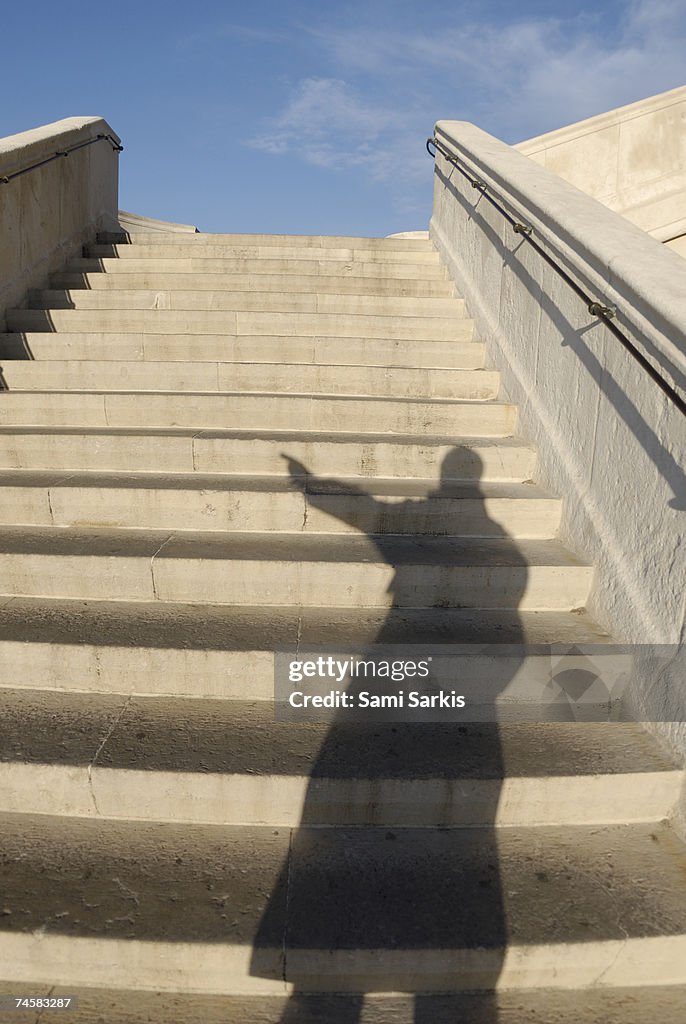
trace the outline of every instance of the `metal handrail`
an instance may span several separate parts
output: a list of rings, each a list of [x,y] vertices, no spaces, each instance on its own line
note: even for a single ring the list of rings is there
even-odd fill
[[[664,379],[654,366],[612,320],[618,314],[615,306],[606,305],[589,295],[582,286],[569,275],[532,236],[534,232],[533,226],[514,217],[490,192],[491,186],[470,172],[463,160],[452,153],[434,136],[427,139],[425,148],[431,157],[435,158],[437,151],[456,168],[459,172],[494,208],[498,210],[516,233],[522,235],[522,241],[528,243],[583,301],[591,314],[599,319],[649,375],[682,414],[686,416],[686,401],[672,385]],[[435,147],[432,153],[431,146]]]
[[[38,161],[8,175],[0,175],[0,184],[7,184],[14,179],[33,170],[43,166],[55,160],[63,157],[67,157],[73,152],[102,140],[108,140],[114,152],[119,152],[123,151],[123,146],[115,140],[111,134],[100,133],[95,137],[62,150],[57,151],[52,155],[40,161]]]

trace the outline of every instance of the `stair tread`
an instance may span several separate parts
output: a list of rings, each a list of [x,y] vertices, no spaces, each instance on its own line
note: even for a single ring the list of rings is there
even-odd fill
[[[266,245],[259,242],[243,243],[230,238],[208,241],[201,245],[195,245],[186,238],[177,236],[156,243],[152,241],[141,241],[136,244],[118,242],[96,243],[84,246],[84,256],[115,256],[121,258],[136,258],[140,255],[166,258],[170,254],[184,256],[211,256],[227,254],[242,260],[259,258],[295,260],[304,262],[327,261],[344,262],[349,261],[374,264],[393,263],[402,263],[409,266],[424,265],[440,267],[439,254],[433,249],[402,249],[397,246],[383,249],[355,244],[355,239],[338,241],[320,246],[298,246],[289,243]]]
[[[356,293],[272,291],[217,289],[213,290],[185,288],[181,290],[161,289],[78,289],[44,290],[30,297],[27,312],[53,312],[123,313],[154,312],[193,313],[287,314],[320,316],[325,315],[391,317],[398,321],[435,320],[439,321],[466,320],[463,300],[454,297],[365,295]],[[11,314],[15,321],[19,315],[14,309]]]
[[[0,334],[1,358],[5,364],[39,359],[67,361],[96,359],[111,364],[120,361],[204,362],[225,363],[246,362],[263,363],[299,363],[304,365],[383,366],[414,369],[479,369],[483,367],[485,347],[482,342],[472,340],[454,341],[427,341],[415,343],[410,347],[402,339],[375,338],[372,346],[365,337],[251,335],[175,334],[96,332],[30,331]]]
[[[171,309],[165,308],[119,308],[87,309],[51,307],[43,308],[20,307],[7,309],[7,318],[13,332],[23,331],[27,324],[30,329],[60,330],[60,325],[76,327],[83,323],[85,333],[122,330],[121,321],[128,319],[131,323],[157,325],[161,332],[163,324],[174,326],[174,333],[204,333],[213,327],[220,333],[231,335],[246,333],[264,334],[265,330],[238,330],[230,325],[232,317],[240,318],[240,325],[246,328],[263,323],[290,325],[297,329],[294,333],[319,333],[302,330],[311,324],[341,328],[345,322],[350,328],[357,328],[360,336],[364,336],[371,327],[403,329],[422,328],[440,340],[440,332],[448,329],[465,331],[473,322],[460,312],[439,315],[356,312],[265,310],[198,309],[192,308]],[[187,325],[204,320],[202,332],[194,332]],[[411,342],[415,336],[410,334],[407,338]]]
[[[228,338],[248,338],[267,335],[287,335],[303,338],[343,338],[394,339],[405,343],[443,341],[470,341],[474,333],[474,322],[463,314],[430,316],[419,314],[405,315],[389,312],[292,312],[279,310],[183,309],[41,309],[20,308],[7,310],[7,324],[10,332],[18,333],[35,332],[53,333],[62,331],[88,335],[101,333],[205,336],[210,335]]]
[[[50,279],[51,288],[58,289],[123,290],[129,289],[198,290],[240,291],[249,290],[284,292],[295,291],[307,294],[322,292],[367,295],[389,295],[419,298],[439,297],[444,298],[457,297],[453,283],[446,279],[375,278],[362,276],[338,275],[280,273],[244,274],[228,272],[174,269],[126,271],[119,268],[113,273],[110,265],[97,271],[91,268],[92,261],[83,260],[71,265],[71,269],[52,275]]]
[[[275,646],[295,644],[298,640],[309,644],[373,643],[383,628],[386,643],[495,643],[562,644],[611,642],[610,637],[584,612],[462,608],[406,609],[297,608],[293,606],[205,605],[175,603],[11,597],[0,602],[0,643],[90,645],[163,650],[234,651],[250,650],[272,651]]]
[[[350,402],[401,408],[424,407],[432,408],[457,407],[468,410],[475,407],[506,411],[514,410],[512,403],[495,398],[446,398],[430,396],[367,394],[340,394],[324,391],[304,391],[244,390],[226,389],[210,391],[198,387],[187,391],[163,389],[152,391],[135,390],[120,384],[111,388],[96,388],[92,387],[68,389],[43,387],[3,391],[0,400],[10,410],[13,402],[21,409],[36,395],[50,395],[57,399],[61,397],[71,398],[77,395],[82,399],[104,397],[114,399],[141,396],[140,409],[149,409],[153,401],[172,399],[176,406],[193,398],[215,400],[234,399],[228,411],[239,409],[239,399],[251,400],[262,399],[270,403],[306,400],[312,404],[339,403],[341,407]]]
[[[197,288],[194,282],[179,288],[152,285],[125,288],[121,284],[116,288],[90,288],[69,286],[65,287],[35,289],[30,292],[30,308],[50,308],[52,303],[58,303],[57,308],[64,308],[59,304],[69,300],[86,300],[93,296],[93,302],[105,302],[110,298],[124,307],[127,300],[137,303],[159,300],[160,296],[175,296],[180,301],[197,296],[217,295],[243,297],[250,294],[256,302],[298,296],[310,299],[319,295],[329,304],[340,299],[344,303],[351,303],[357,300],[373,306],[376,301],[382,306],[386,304],[398,304],[400,311],[405,306],[415,305],[427,309],[422,315],[431,316],[434,309],[445,309],[450,316],[463,308],[463,298],[454,295],[442,296],[426,295],[422,296],[394,295],[389,296],[330,290],[320,293],[315,286],[311,291],[295,288],[278,289],[253,287],[248,293],[245,289],[235,290],[231,287]],[[209,275],[201,275],[205,284]],[[196,307],[179,305],[179,309]],[[114,276],[112,280],[119,282],[118,276]],[[154,305],[149,308],[164,308]]]
[[[101,436],[105,435],[138,437],[159,436],[236,440],[247,439],[282,440],[309,440],[313,442],[351,443],[436,446],[446,447],[445,435],[370,432],[362,434],[352,431],[330,432],[304,428],[267,430],[255,428],[210,428],[126,426],[86,426],[80,427],[0,424],[0,435],[10,435]],[[453,435],[452,442],[463,447],[512,448],[533,451],[532,446],[522,439],[507,435],[501,437]]]
[[[164,244],[181,240],[195,245],[214,244],[218,240],[240,245],[258,244],[279,246],[287,243],[308,248],[329,247],[334,243],[366,245],[372,248],[395,250],[414,250],[435,252],[435,247],[429,239],[402,239],[390,236],[356,236],[293,234],[186,232],[147,231],[143,230],[132,232],[99,232],[96,239],[100,242],[119,241],[124,244],[134,245],[142,243],[157,242]]]
[[[84,487],[207,491],[288,493],[302,489],[300,484],[296,487],[287,475],[231,474],[131,472],[111,473],[97,471],[73,472],[42,470],[0,470],[0,487],[41,488],[45,487],[78,488]],[[424,501],[499,499],[506,500],[558,500],[533,483],[457,480],[439,484],[436,480],[368,478],[361,487],[359,478],[343,477],[333,479],[306,477],[301,479],[305,493],[348,496],[351,500],[364,500],[367,495],[418,499]],[[364,493],[351,493],[349,488],[356,488]]]
[[[285,367],[312,368],[322,371],[334,369],[346,372],[356,369],[375,370],[396,373],[406,370],[422,374],[436,370],[442,376],[472,376],[495,377],[499,372],[489,367],[457,368],[403,366],[382,363],[374,364],[328,362],[315,364],[298,360],[288,361],[242,359],[238,365],[248,367],[257,367],[267,369]],[[132,368],[140,368],[140,360],[120,359],[105,360],[101,359],[58,359],[40,359],[40,366],[70,367],[76,370],[81,365],[106,368],[111,371],[115,368],[125,369]],[[178,372],[178,361],[157,359],[145,360],[145,365],[152,370],[169,367]],[[204,366],[208,363],[231,366],[235,365],[236,361],[219,359],[199,360],[192,358],[184,361],[184,365],[191,367],[198,365]],[[24,367],[33,368],[36,364],[35,360],[5,358],[5,362]]]
[[[492,1024],[496,1019],[511,1024],[644,1024],[648,1021],[661,1020],[682,1024],[686,993],[686,985],[647,985],[643,987],[499,990],[493,993],[422,994],[418,997],[419,1011],[433,1024]],[[169,992],[78,986],[79,1006],[68,1015],[70,1024],[129,1024],[259,1024],[276,1024],[284,1019],[288,996],[283,994],[265,995],[205,995],[194,992]],[[416,1021],[413,995],[368,993],[360,995],[297,993],[298,1024],[349,1024],[359,999],[363,1004],[360,1017],[361,1024],[412,1024]],[[60,985],[32,985],[32,993],[74,995],[74,990]],[[12,1019],[19,1024],[34,1024],[35,1011],[13,1012]],[[0,982],[0,994],[23,994],[26,987]]]
[[[0,531],[0,555],[40,554],[52,556],[77,556],[168,559],[237,560],[294,562],[367,563],[464,567],[521,567],[552,566],[586,568],[559,540],[522,539],[518,541],[508,537],[462,539],[451,537],[383,535],[323,535],[296,533],[284,535],[263,533],[221,532],[213,533],[188,531],[131,529],[1,526]]]
[[[663,824],[506,829],[495,838],[492,828],[448,829],[302,828],[293,833],[286,829],[135,823],[23,816],[3,816],[1,866],[6,914],[0,919],[3,940],[42,929],[46,936],[172,943],[217,943],[228,946],[256,944],[252,971],[280,976],[282,948],[288,952],[308,951],[309,966],[296,958],[293,969],[315,974],[338,957],[339,972],[348,951],[357,951],[370,974],[398,971],[402,950],[412,951],[420,958],[435,958],[438,951],[469,950],[475,956],[506,947],[572,946],[686,935],[686,889],[683,885],[685,849]],[[372,954],[380,949],[387,953],[381,965]],[[617,953],[612,945],[602,960]],[[502,906],[507,907],[507,936]],[[96,944],[90,956],[101,955]]]
[[[2,376],[6,391],[39,393],[48,391],[93,393],[142,392],[159,394],[180,393],[296,395],[302,394],[365,398],[386,398],[402,401],[407,399],[431,401],[444,400],[482,401],[497,399],[499,376],[496,371],[483,368],[459,369],[403,367],[383,365],[271,362],[206,360],[168,361],[160,360],[38,359],[3,360]]]
[[[114,771],[172,772],[179,777],[184,773],[214,773],[259,776],[305,776],[312,779],[393,779],[409,783],[424,779],[450,780],[595,776],[679,771],[676,765],[659,747],[639,723],[587,723],[483,724],[372,722],[297,725],[275,721],[270,702],[138,696],[0,688],[0,761],[57,765],[89,765]]]
[[[329,259],[323,250],[318,259],[264,255],[244,257],[233,255],[208,255],[201,250],[189,251],[184,255],[159,255],[149,249],[145,252],[137,250],[116,254],[107,246],[98,254],[86,255],[69,263],[65,272],[109,273],[157,272],[174,273],[204,273],[272,275],[332,277],[369,278],[396,281],[450,282],[440,262],[369,262]]]

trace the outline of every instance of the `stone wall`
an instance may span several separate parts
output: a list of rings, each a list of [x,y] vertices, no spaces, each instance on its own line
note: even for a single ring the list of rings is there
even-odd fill
[[[434,207],[430,230],[487,345],[490,359],[502,372],[506,396],[520,405],[520,432],[539,448],[541,483],[565,498],[562,523],[563,541],[597,566],[590,611],[620,640],[638,644],[680,644],[685,637],[686,581],[686,419],[610,332],[532,248],[443,157],[436,161]],[[619,310],[616,322],[662,373],[686,393],[686,262],[636,227],[535,162],[469,123],[448,121],[438,123],[435,133],[448,149],[461,154],[474,170],[534,232],[540,243],[592,295]],[[639,713],[661,722],[656,728],[686,755],[686,729],[670,719],[686,718],[686,679],[666,692],[644,676],[635,695]]]
[[[0,139],[0,330],[3,326],[5,311],[23,300],[28,289],[45,285],[49,274],[61,268],[100,229],[116,228],[118,201],[118,154],[107,140],[101,140],[3,183],[1,179],[68,148],[107,133],[118,142],[118,137],[101,117],[76,117],[66,119],[35,129]]]
[[[686,85],[517,144],[518,150],[637,225],[659,240],[683,252],[684,237],[676,244],[672,241],[686,234]]]

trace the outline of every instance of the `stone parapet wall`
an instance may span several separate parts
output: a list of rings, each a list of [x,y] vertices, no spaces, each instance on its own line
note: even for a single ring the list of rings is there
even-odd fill
[[[591,602],[592,613],[619,639],[633,643],[681,643],[685,634],[686,419],[617,340],[567,285],[467,180],[439,154],[436,163],[434,205],[430,231],[486,344],[491,362],[501,370],[506,396],[520,406],[519,430],[539,449],[538,480],[565,498],[561,529],[564,542],[595,562],[597,570]],[[468,123],[445,121],[437,123],[436,134],[446,148],[461,155],[481,180],[522,220],[534,226],[534,238],[598,301],[618,307],[617,324],[668,380],[686,394],[686,267],[683,260],[621,217],[507,145]],[[685,717],[686,685],[671,694],[681,708],[666,708],[645,681],[643,715],[657,719]],[[682,726],[662,723],[659,729],[686,753],[686,733]]]
[[[516,149],[637,225],[661,242],[668,242],[686,233],[686,85],[519,143]]]
[[[50,273],[62,268],[84,243],[92,241],[97,230],[117,227],[118,191],[118,154],[106,138],[5,182],[1,179],[53,155],[101,135],[110,135],[118,143],[118,138],[106,121],[98,117],[74,117],[0,139],[0,327],[4,325],[5,310],[22,302],[28,289],[44,285]]]

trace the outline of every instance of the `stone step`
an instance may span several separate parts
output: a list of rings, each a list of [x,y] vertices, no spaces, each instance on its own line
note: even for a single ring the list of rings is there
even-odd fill
[[[503,538],[463,540],[437,537],[290,535],[237,533],[171,533],[167,531],[6,527],[0,530],[0,594],[15,596],[255,605],[294,605],[308,607],[452,607],[568,610],[585,606],[593,569],[580,563],[555,540],[528,540],[517,543]]]
[[[454,287],[441,263],[363,262],[350,260],[344,261],[324,258],[314,259],[288,258],[206,256],[202,250],[191,250],[187,256],[160,256],[150,247],[147,256],[140,255],[140,250],[133,247],[121,247],[120,255],[85,256],[68,263],[68,271],[137,274],[149,272],[171,274],[186,273],[195,275],[206,274],[236,275],[241,277],[257,275],[261,279],[269,274],[290,278],[298,276],[357,280],[368,278],[375,280],[397,281],[410,288],[417,282],[439,282]]]
[[[352,995],[307,993],[254,996],[226,995],[202,995],[192,992],[165,992],[146,990],[122,990],[81,986],[76,989],[48,984],[30,986],[37,995],[78,995],[78,1008],[69,1011],[69,1024],[146,1024],[281,1024],[289,1018],[299,1024],[411,1024],[424,1021],[434,1024],[492,1024],[499,1021],[515,1024],[642,1024],[655,1020],[678,1022],[686,999],[686,987],[676,985],[572,989],[515,989],[445,994],[361,993]],[[35,1024],[35,1010],[29,1012],[13,1011],[11,1019],[18,1024]],[[0,982],[0,994],[21,995],[27,986]]]
[[[236,337],[225,335],[126,333],[53,333],[35,332],[0,334],[0,359],[39,359],[188,361],[279,362],[325,364],[342,366],[363,365],[458,369],[476,369],[484,366],[485,347],[482,343],[473,341],[411,341],[376,337],[371,344],[366,337],[338,337],[251,335]]]
[[[412,827],[574,825],[660,821],[670,817],[680,796],[684,772],[662,754],[638,724],[536,723],[527,725],[383,722],[296,725],[275,721],[271,704],[221,700],[138,697],[25,689],[0,689],[1,708],[0,812],[202,824],[295,827],[299,825]]]
[[[7,325],[10,331],[64,331],[76,333],[98,333],[209,334],[233,336],[276,334],[312,337],[327,336],[361,338],[395,338],[410,341],[471,341],[473,336],[474,322],[461,316],[406,316],[354,314],[202,310],[154,310],[15,309],[7,311]]]
[[[291,985],[299,992],[435,992],[591,988],[602,978],[602,988],[686,984],[686,901],[684,848],[662,824],[513,828],[462,829],[314,828],[286,829],[117,822],[19,815],[4,817],[0,831],[3,914],[0,924],[0,963],[13,982],[90,986],[219,995],[286,995]]]
[[[277,394],[308,394],[435,399],[439,398],[477,400],[496,399],[499,389],[499,372],[492,370],[459,370],[373,366],[350,366],[290,363],[185,361],[67,360],[33,360],[6,361],[1,369],[5,387],[11,391],[83,391],[206,392],[243,392]]]
[[[364,433],[370,432],[443,434],[447,439],[459,435],[500,437],[511,435],[515,429],[516,407],[509,404],[483,401],[376,398],[318,395],[229,392],[218,394],[191,392],[158,392],[142,395],[134,391],[81,392],[77,391],[5,391],[0,396],[0,425],[14,425],[90,427],[191,427],[199,431],[211,428],[231,428],[286,431],[295,423],[302,430],[345,432],[355,423],[364,423]]]
[[[53,427],[0,427],[0,468],[112,472],[147,472],[286,475],[288,466],[284,456],[305,463],[312,474],[357,477],[364,481],[379,476],[408,479],[527,480],[535,473],[536,451],[517,438],[455,438],[450,440],[428,434],[424,436],[341,432],[335,434],[295,429],[273,432],[262,430],[199,430],[191,428],[146,429],[104,428],[61,429]]]
[[[313,646],[352,645],[360,648],[377,642],[435,645],[440,653],[446,644],[567,645],[609,645],[611,639],[583,612],[469,609],[409,609],[301,608],[282,606],[181,605],[156,602],[84,601],[14,597],[0,606],[0,679],[15,687],[72,692],[112,693],[272,702],[274,694],[273,648],[308,644]]]
[[[183,242],[202,249],[207,245],[221,244],[242,246],[293,247],[309,249],[325,249],[347,247],[384,251],[399,251],[436,252],[430,239],[404,239],[389,237],[300,235],[247,233],[242,234],[197,232],[183,235]],[[179,233],[159,231],[142,231],[133,233],[115,232],[98,232],[97,239],[98,243],[115,243],[136,245],[145,244],[171,244],[179,242]]]
[[[311,274],[249,274],[197,271],[189,272],[141,269],[134,272],[128,271],[129,263],[125,262],[124,267],[117,267],[119,273],[85,272],[74,271],[51,275],[51,288],[103,290],[151,289],[167,291],[265,292],[270,293],[341,294],[364,296],[391,296],[451,298],[455,295],[454,285],[449,280],[422,280],[358,277],[339,275],[335,277]],[[109,271],[111,261],[104,261],[107,265],[104,269]]]
[[[0,525],[94,526],[202,531],[345,533],[470,536],[515,536],[519,539],[553,538],[559,525],[560,503],[531,484],[460,483],[436,485],[435,481],[371,480],[362,488],[358,479],[342,481],[301,477],[300,487],[284,476],[226,476],[150,474],[145,475],[88,473],[73,474],[0,472]]]
[[[464,316],[464,300],[456,298],[427,298],[346,294],[310,294],[299,292],[218,291],[200,290],[185,291],[132,289],[128,290],[99,290],[75,289],[70,291],[60,290],[45,290],[31,292],[28,305],[34,309],[51,311],[64,309],[109,311],[113,310],[222,311],[291,312],[301,314],[332,314],[392,317],[431,318],[451,318]]]
[[[407,268],[441,266],[438,253],[433,250],[372,249],[348,244],[313,247],[292,245],[238,244],[227,241],[220,241],[199,245],[176,236],[174,240],[129,244],[93,244],[84,247],[83,256],[94,258],[190,258],[194,257],[245,260],[259,259],[278,260],[296,260],[303,263],[323,260],[343,263],[376,265],[387,264],[404,264]]]

